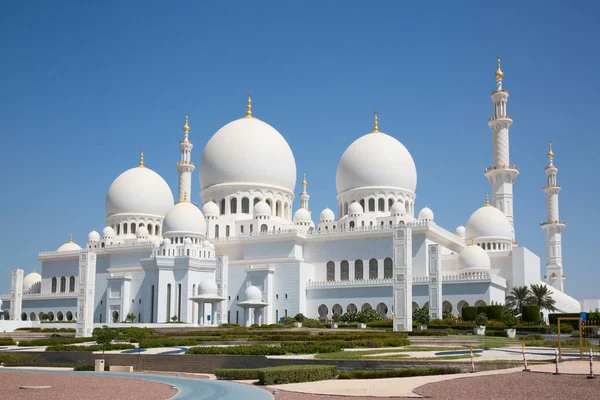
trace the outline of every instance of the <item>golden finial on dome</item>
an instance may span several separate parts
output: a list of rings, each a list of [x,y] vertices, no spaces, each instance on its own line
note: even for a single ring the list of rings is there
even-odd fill
[[[374,128],[373,132],[379,132],[378,125],[378,113],[376,109],[372,112],[374,112]]]
[[[140,153],[140,162],[139,167],[144,167],[144,153],[143,148],[141,148]]]
[[[472,237],[471,240],[471,245],[475,245],[474,237]]]
[[[70,233],[69,243],[73,243],[72,233],[71,235]]]
[[[185,120],[185,124],[183,128],[184,133],[187,134],[189,132],[190,128],[188,122],[188,115],[186,112]]]
[[[306,173],[303,174],[303,178],[302,185],[304,189],[305,187],[306,189],[307,185]]]
[[[188,192],[184,192],[183,202],[188,202],[187,193]]]
[[[501,69],[501,61],[499,57],[497,59],[498,68],[495,74],[496,79],[502,79],[503,77],[503,72]]]
[[[252,101],[251,99],[252,91],[249,90],[247,93],[248,100],[247,101],[247,105],[246,118],[252,118]]]
[[[36,273],[36,268],[34,265],[33,270],[33,272]]]
[[[552,142],[549,142],[549,150],[547,154],[548,158],[551,160],[553,159],[554,155],[552,146]]]
[[[490,206],[489,199],[489,197],[487,193],[486,195],[486,199],[485,206]]]

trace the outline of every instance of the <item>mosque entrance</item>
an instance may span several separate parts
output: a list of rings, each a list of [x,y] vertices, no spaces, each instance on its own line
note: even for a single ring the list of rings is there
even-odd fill
[[[112,312],[112,322],[114,323],[118,323],[119,321],[119,312],[115,310],[115,311]]]

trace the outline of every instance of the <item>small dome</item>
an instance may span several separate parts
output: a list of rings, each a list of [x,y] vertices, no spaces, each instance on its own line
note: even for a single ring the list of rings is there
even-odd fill
[[[113,237],[115,236],[115,232],[113,228],[109,226],[106,226],[102,231],[102,237],[106,238],[109,237]]]
[[[165,246],[167,246],[171,244],[171,240],[168,238],[166,238],[164,239],[162,244]]]
[[[300,208],[294,213],[293,220],[295,224],[302,223],[308,223],[312,222],[311,216],[309,211],[303,208]]]
[[[72,237],[71,235],[69,242],[66,243],[60,246],[57,250],[59,252],[70,252],[82,250],[80,246],[73,242]]]
[[[23,290],[31,292],[32,290],[38,292],[40,291],[40,287],[39,283],[41,283],[41,279],[42,279],[41,275],[34,270],[34,272],[32,272],[26,275],[23,280]]]
[[[153,242],[153,246],[156,250],[157,249],[161,246],[161,241],[159,240],[157,240]]]
[[[456,235],[462,238],[466,238],[465,233],[466,230],[464,226],[461,225],[457,227],[455,231],[455,235]]]
[[[101,240],[100,239],[100,235],[97,231],[93,230],[88,235],[88,242],[97,241]]]
[[[495,237],[508,239],[512,239],[512,228],[510,222],[502,211],[490,205],[485,205],[473,213],[467,221],[465,232],[466,238]]]
[[[349,215],[362,215],[364,211],[363,212],[363,208],[358,202],[354,202],[350,204],[348,210]]]
[[[272,211],[270,206],[266,202],[261,200],[254,205],[253,212],[254,217],[261,217],[270,216],[272,215]]]
[[[218,217],[220,213],[219,206],[213,201],[211,200],[203,205],[203,212],[204,216],[209,217]]]
[[[202,296],[202,295],[206,296],[211,295],[217,295],[218,291],[218,287],[214,280],[208,279],[200,282],[198,286],[198,294]]]
[[[398,201],[394,203],[390,209],[391,214],[395,216],[400,215],[402,215],[406,213],[406,209],[404,203],[400,201]]]
[[[184,245],[191,245],[193,243],[191,239],[192,238],[185,238],[184,241]]]
[[[185,234],[200,235],[204,236],[206,233],[206,222],[204,216],[198,207],[191,203],[186,201],[178,203],[169,210],[163,222],[163,235],[173,234],[171,233]]]
[[[426,206],[419,212],[418,216],[418,220],[433,221],[434,219],[434,214],[432,210],[428,207]]]
[[[202,246],[205,247],[210,247],[210,242],[207,240],[203,240],[202,242]]]
[[[148,229],[144,226],[141,226],[140,228],[139,226],[136,232],[136,237],[139,238],[147,238],[149,235]]]
[[[245,291],[245,297],[246,301],[261,301],[262,299],[262,294],[260,290],[255,286],[249,286]]]
[[[335,220],[335,215],[333,211],[327,207],[320,213],[320,222],[331,222]]]
[[[214,244],[211,243],[210,245],[210,249],[214,251],[215,247]]]
[[[458,258],[459,266],[459,273],[484,272],[489,272],[491,264],[488,254],[479,245],[471,244],[461,251]]]

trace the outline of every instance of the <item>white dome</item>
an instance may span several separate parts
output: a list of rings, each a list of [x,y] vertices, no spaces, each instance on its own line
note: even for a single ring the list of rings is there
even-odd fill
[[[337,168],[336,177],[336,185],[338,194],[353,189],[364,187],[379,187],[403,189],[414,193],[416,189],[417,173],[413,158],[407,149],[396,138],[380,132],[363,135],[353,142],[342,155]]]
[[[296,164],[291,148],[281,134],[267,123],[255,118],[241,118],[227,124],[214,134],[206,145],[201,158],[199,173],[201,190],[217,185],[226,184],[246,184],[274,186],[293,193],[296,181]]]
[[[203,208],[203,212],[204,216],[209,217],[218,217],[220,213],[219,206],[212,200],[204,204]]]
[[[320,213],[320,222],[331,222],[335,220],[335,215],[333,211],[327,207]]]
[[[57,250],[59,252],[69,252],[82,250],[82,248],[78,245],[72,241],[72,236],[68,242],[60,246]]]
[[[308,223],[312,222],[311,216],[309,211],[303,208],[299,208],[294,214],[293,219],[294,223]]]
[[[100,239],[100,235],[97,231],[93,230],[88,235],[88,242],[95,241],[99,241]]]
[[[203,280],[198,286],[198,294],[207,296],[210,295],[217,295],[218,291],[218,287],[214,280],[206,279],[208,280]]]
[[[142,226],[137,228],[136,235],[137,238],[147,238],[149,235],[148,229],[144,226]]]
[[[153,242],[153,246],[156,250],[157,249],[159,248],[161,244],[160,240],[157,240]]]
[[[172,233],[206,235],[206,222],[202,213],[198,207],[191,203],[186,201],[178,203],[169,210],[163,222],[163,236]]]
[[[404,203],[400,201],[398,201],[394,203],[390,209],[390,211],[392,215],[401,215],[406,213],[406,209]]]
[[[42,278],[40,274],[34,271],[26,275],[23,280],[23,290],[26,291],[31,291],[32,288],[39,292],[40,287],[39,286],[41,285],[36,285],[36,284],[40,283]],[[35,285],[37,286],[35,288],[34,285]]]
[[[254,205],[253,212],[254,217],[259,217],[270,216],[272,215],[272,211],[270,206],[265,201],[261,200]]]
[[[117,214],[139,214],[157,216],[163,217],[173,206],[174,202],[172,192],[168,185],[160,175],[148,168],[142,167],[135,167],[124,172],[114,180],[109,189],[106,197],[105,208],[107,217]]]
[[[187,245],[191,245],[193,243],[191,238],[188,237],[184,239],[184,244]]]
[[[428,207],[426,206],[422,209],[421,209],[418,215],[418,220],[422,220],[433,221],[434,219],[434,214],[432,210]]]
[[[215,249],[214,243],[213,245],[211,242],[210,247],[210,249],[213,250]]]
[[[115,232],[113,228],[109,226],[106,226],[102,231],[102,237],[106,238],[107,237],[113,237],[115,236]]]
[[[465,235],[465,227],[461,225],[457,227],[455,231],[455,235],[459,236],[459,237],[463,238],[467,237]]]
[[[489,272],[491,264],[488,254],[479,245],[471,244],[461,251],[458,258],[459,266],[459,273],[476,272]]]
[[[467,221],[465,233],[465,237],[469,239],[473,238],[488,237],[497,237],[511,239],[512,237],[512,229],[509,221],[503,212],[494,207],[489,205],[485,205],[474,212]]]
[[[203,240],[202,242],[202,246],[205,247],[210,247],[210,242],[207,240]]]
[[[171,244],[171,240],[168,238],[164,238],[163,243],[161,243],[165,246],[167,246]]]
[[[350,204],[348,210],[349,215],[362,215],[363,213],[363,209],[361,205],[357,202],[354,202]]]
[[[245,291],[245,297],[246,301],[261,301],[262,299],[262,294],[260,290],[255,286],[249,286]]]

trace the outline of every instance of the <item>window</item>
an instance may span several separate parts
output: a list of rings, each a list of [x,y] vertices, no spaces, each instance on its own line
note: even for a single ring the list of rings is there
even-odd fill
[[[223,199],[221,200],[220,213],[222,215],[226,214],[225,213],[226,202],[225,199]]]
[[[237,199],[235,198],[231,198],[230,201],[230,213],[232,214],[236,214],[237,212]]]
[[[147,226],[150,237],[151,236],[153,236],[154,235],[153,230],[153,226],[152,224],[148,224],[148,228]]]
[[[65,277],[61,277],[60,284],[60,291],[61,293],[65,293],[66,289],[66,279]]]
[[[268,230],[268,226],[266,224],[262,224],[264,225],[261,225],[261,232],[267,232]]]
[[[385,199],[381,198],[378,201],[378,211],[385,211]]]
[[[244,197],[241,202],[242,209],[241,212],[247,214],[249,214],[249,199],[245,197]]]
[[[52,293],[56,293],[57,291],[57,278],[53,276],[51,286],[51,291]]]
[[[277,295],[276,293],[276,299],[280,298],[279,297],[278,293]]]
[[[276,310],[276,323],[279,323],[279,312],[280,311]]]
[[[121,225],[119,225],[121,224],[117,225],[116,234],[119,235],[120,235],[120,229]]]
[[[285,299],[288,299],[288,294],[285,294]]]
[[[391,208],[394,203],[394,199],[390,199],[392,198],[388,199],[388,210],[391,209]]]
[[[140,305],[142,303],[142,299],[140,297],[139,302]]]
[[[166,318],[166,322],[170,322],[171,318],[171,284],[167,284],[167,303]]]
[[[123,233],[126,234],[128,233],[128,225],[125,223],[123,226]]]
[[[354,221],[350,221],[349,225],[350,229],[353,229],[355,227],[355,223]]]
[[[240,227],[240,233],[243,234],[244,232],[244,227],[242,224]]]
[[[393,262],[391,258],[387,258],[385,259],[384,260],[384,278],[392,278],[393,274]]]
[[[378,279],[378,262],[376,259],[373,259],[369,260],[369,279]]]
[[[357,312],[357,306],[355,304],[351,303],[347,306],[346,310],[349,312]]]
[[[134,234],[136,233],[136,225],[135,223],[131,223],[131,233]]]
[[[363,280],[363,261],[361,260],[356,260],[354,264],[355,280]]]
[[[219,238],[219,225],[215,225],[215,238]]]
[[[228,225],[226,225],[226,237],[229,237],[230,235],[230,226]]]
[[[335,279],[335,266],[334,262],[330,261],[329,261],[326,266],[326,275],[327,281],[334,281]]]
[[[340,278],[342,281],[346,281],[349,280],[349,264],[347,260],[343,260],[341,263],[340,272]]]
[[[237,301],[239,301],[239,295],[237,295],[236,298]]]
[[[288,310],[286,309],[285,308],[284,313],[285,317],[288,317]]]
[[[239,324],[239,310],[236,310],[236,324]]]
[[[257,197],[256,196],[253,200],[253,206],[255,206],[261,199]]]

